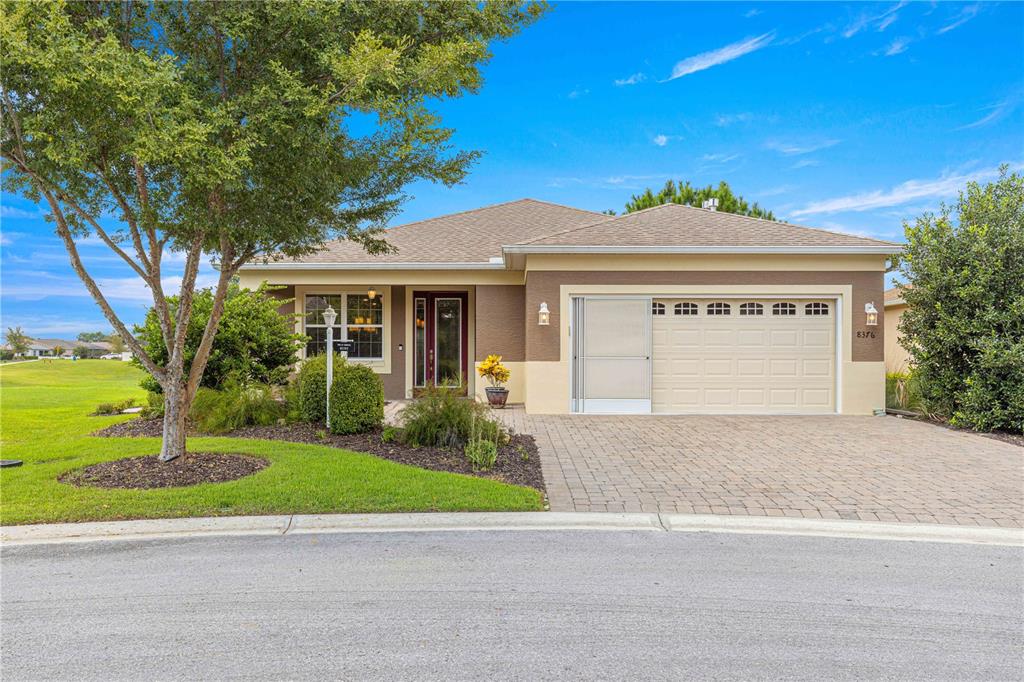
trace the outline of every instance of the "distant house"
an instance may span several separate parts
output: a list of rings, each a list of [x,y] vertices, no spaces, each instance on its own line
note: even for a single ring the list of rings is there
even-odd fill
[[[105,341],[95,342],[83,342],[75,340],[49,339],[31,339],[26,352],[17,354],[21,357],[58,357],[54,349],[61,348],[61,357],[71,357],[75,355],[77,350],[77,356],[85,358],[96,358],[112,352],[112,347],[110,343]],[[5,344],[1,347],[6,350],[10,350],[9,345]]]
[[[911,360],[910,355],[900,342],[902,337],[897,329],[903,313],[907,309],[907,305],[902,295],[902,291],[898,286],[884,291],[884,336],[885,340],[884,355],[887,372],[905,372],[909,369]]]

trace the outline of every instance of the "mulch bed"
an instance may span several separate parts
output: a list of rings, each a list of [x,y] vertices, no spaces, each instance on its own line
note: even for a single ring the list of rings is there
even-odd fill
[[[509,443],[499,448],[495,466],[488,472],[475,472],[461,451],[427,447],[414,448],[396,441],[386,443],[382,441],[380,431],[346,436],[327,433],[325,438],[321,438],[322,426],[301,423],[284,425],[246,427],[222,435],[238,438],[258,439],[330,446],[370,454],[393,461],[431,470],[478,476],[533,488],[545,492],[545,487],[537,447],[533,437],[527,434],[513,434]],[[161,437],[163,420],[139,418],[110,426],[92,435],[105,437]]]
[[[194,485],[202,483],[220,483],[239,479],[257,472],[267,467],[270,463],[260,458],[242,455],[219,453],[197,453],[189,452],[169,462],[161,462],[157,456],[135,457],[99,463],[85,468],[73,470],[60,476],[59,481],[78,486],[90,486],[108,488],[151,489]]]

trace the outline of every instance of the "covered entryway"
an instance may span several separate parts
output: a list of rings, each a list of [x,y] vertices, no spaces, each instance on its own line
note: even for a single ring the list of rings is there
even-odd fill
[[[572,352],[571,411],[579,413],[742,414],[829,414],[837,412],[837,299],[830,298],[649,297],[608,295],[574,297],[570,331]]]
[[[656,413],[795,413],[834,413],[836,409],[836,329],[834,300],[811,299],[655,298],[652,303],[653,354],[652,373],[652,408]]]

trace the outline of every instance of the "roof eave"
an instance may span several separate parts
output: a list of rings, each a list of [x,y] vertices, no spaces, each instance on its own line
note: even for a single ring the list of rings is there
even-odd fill
[[[502,247],[504,253],[521,254],[716,254],[858,254],[891,255],[903,252],[903,247],[899,245],[795,246],[608,246],[534,245],[508,245]]]
[[[498,262],[403,262],[369,263],[340,262],[336,263],[287,262],[269,263],[250,263],[242,266],[239,271],[256,270],[262,271],[289,270],[498,270],[505,269],[504,261]]]

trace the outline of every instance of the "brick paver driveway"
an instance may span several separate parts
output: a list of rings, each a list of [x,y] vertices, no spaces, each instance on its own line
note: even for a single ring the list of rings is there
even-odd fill
[[[894,417],[804,416],[529,416],[519,407],[497,413],[519,431],[534,434],[540,450],[551,509],[559,511],[648,511],[714,514],[734,514],[1018,527],[1024,525],[1024,448],[976,435]]]

